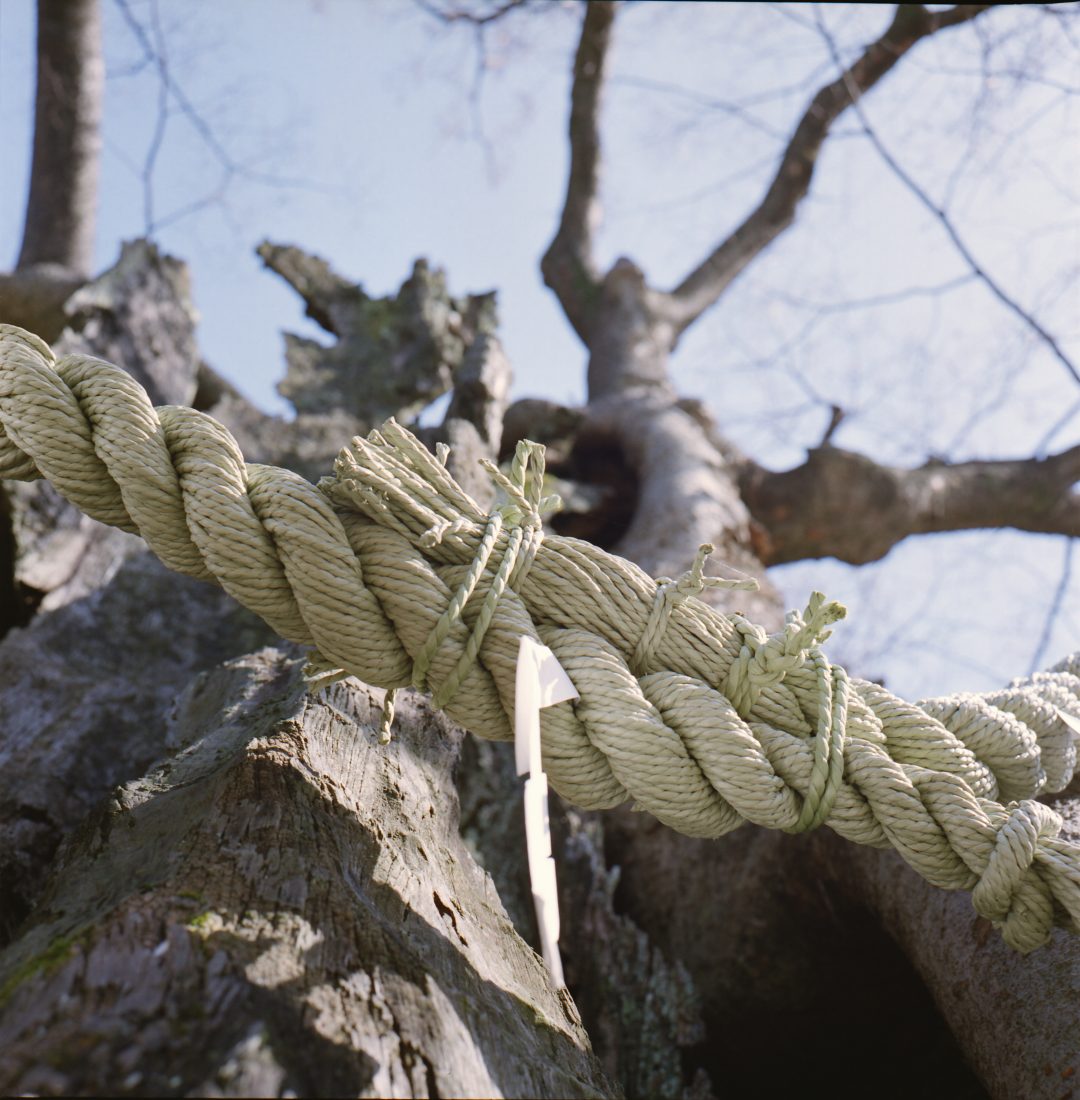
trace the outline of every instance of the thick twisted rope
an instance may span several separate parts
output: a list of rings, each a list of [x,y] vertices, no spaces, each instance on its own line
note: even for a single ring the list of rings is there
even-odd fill
[[[443,463],[393,421],[341,451],[333,475],[316,487],[284,469],[245,463],[230,433],[205,414],[179,407],[152,408],[144,391],[120,368],[84,356],[56,359],[42,340],[0,324],[0,477],[47,478],[74,504],[96,519],[140,534],[166,565],[186,574],[216,581],[288,639],[313,646],[324,679],[348,673],[392,690],[412,683],[426,687],[451,717],[481,737],[510,739],[518,639],[525,634],[551,647],[581,696],[542,711],[543,759],[552,783],[565,797],[588,808],[609,808],[629,799],[685,834],[716,837],[747,821],[793,832],[826,824],[853,842],[895,849],[936,887],[971,890],[976,909],[999,926],[1007,942],[1024,952],[1044,943],[1056,923],[1080,932],[1080,849],[1059,838],[1060,818],[1034,796],[1065,789],[1077,763],[1075,737],[1060,713],[1080,718],[1080,654],[1002,691],[905,704],[880,686],[849,678],[818,647],[844,609],[818,595],[775,636],[694,598],[706,584],[703,551],[686,577],[657,583],[632,564],[577,540],[542,534],[543,448],[522,444],[508,478],[492,468],[507,502],[489,516],[452,480]]]

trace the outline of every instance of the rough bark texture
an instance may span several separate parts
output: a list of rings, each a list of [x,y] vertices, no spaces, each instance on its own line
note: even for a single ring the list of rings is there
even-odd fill
[[[1058,1095],[1069,1090],[1070,1065],[1062,1036],[1077,1032],[1076,1007],[1066,1008],[1075,948],[1070,940],[1046,970],[1013,961],[1011,996],[996,1004],[997,1057],[988,1061],[989,1044],[969,1036],[998,982],[971,993],[961,973],[970,953],[962,945],[972,920],[955,918],[953,962],[943,961],[940,929],[897,922],[895,894],[905,893],[911,914],[926,912],[929,888],[904,893],[913,877],[874,872],[883,857],[852,850],[832,834],[796,840],[746,828],[714,845],[679,837],[644,816],[618,811],[604,821],[606,855],[622,869],[615,902],[671,960],[683,963],[701,998],[706,1033],[695,1063],[738,1092],[803,1089],[811,1079],[851,1094],[871,1087],[875,1095],[911,1095],[933,1081],[943,1095],[979,1096],[984,1083],[996,1096]],[[913,477],[886,499],[860,483],[873,518],[863,531],[858,507],[839,508],[848,487],[843,477],[833,479],[833,506],[818,532],[823,486],[807,487],[797,476],[761,474],[732,450],[699,407],[675,397],[667,363],[678,337],[792,221],[810,186],[818,153],[836,119],[923,38],[980,16],[986,6],[969,4],[934,13],[918,5],[900,5],[884,34],[812,98],[781,156],[778,170],[756,210],[670,293],[654,289],[634,262],[623,258],[602,275],[592,255],[600,160],[599,109],[614,6],[595,2],[587,9],[574,68],[569,130],[571,166],[561,221],[542,265],[545,278],[589,352],[589,403],[583,426],[571,429],[564,472],[580,479],[591,465],[605,490],[598,516],[572,519],[576,529],[659,573],[674,575],[686,568],[698,542],[714,543],[727,562],[762,579],[765,562],[780,559],[775,546],[800,522],[831,548],[897,536],[890,511],[907,488],[906,522],[946,526],[930,469],[924,486]],[[1065,470],[1050,493],[1032,462],[1014,476],[1018,492],[983,510],[981,521],[1023,527],[1034,509],[1057,516],[1075,510]],[[736,604],[760,621],[775,625],[781,608],[767,584],[752,601],[739,592]],[[1061,1006],[1067,1023],[1049,1030],[1017,1018],[1034,1001]],[[956,472],[961,510],[980,507],[970,491],[988,473],[982,467]],[[965,1066],[932,1001],[981,1075],[982,1085]],[[1024,1034],[1024,1055],[1008,1060],[1009,1034]],[[1032,502],[1019,485],[1026,474],[1042,490]],[[1032,1076],[1040,1059],[1066,1076]],[[982,485],[984,504],[994,496],[992,485]],[[948,902],[971,913],[966,897]],[[776,1058],[778,1035],[787,1054]]]
[[[278,388],[300,413],[324,414],[327,409],[344,409],[369,429],[393,414],[410,420],[426,406],[450,390],[467,351],[478,338],[495,332],[494,294],[452,298],[447,291],[445,274],[420,259],[395,298],[375,299],[331,271],[326,262],[294,248],[265,243],[257,249],[264,262],[298,291],[307,305],[307,314],[337,340],[329,347],[303,337],[286,333],[286,375]]]
[[[57,354],[91,354],[122,365],[145,387],[155,404],[190,403],[197,394],[200,359],[194,335],[195,317],[186,267],[143,240],[123,245],[117,264],[67,298],[63,306],[64,329],[54,342]],[[12,627],[26,624],[36,608],[49,611],[90,592],[112,576],[123,559],[142,546],[140,540],[93,522],[66,502],[46,482],[24,483],[4,482],[0,487],[0,635]]]
[[[924,924],[940,896],[831,837],[793,839],[746,828],[715,845],[681,838],[641,815],[555,812],[568,976],[600,1059],[594,1060],[568,1002],[552,1002],[536,958],[518,938],[469,852],[479,853],[526,937],[533,923],[523,871],[518,798],[504,746],[473,745],[458,768],[467,845],[458,839],[452,777],[461,734],[409,704],[389,751],[373,743],[372,693],[348,684],[315,701],[303,695],[292,656],[271,650],[219,667],[218,661],[261,644],[266,635],[214,589],[171,577],[141,554],[124,561],[90,597],[63,600],[1,646],[4,788],[20,794],[3,805],[0,850],[14,899],[4,915],[13,941],[0,959],[5,1088],[32,1091],[410,1093],[426,1091],[556,1095],[614,1091],[613,1077],[633,1096],[698,1097],[758,1087],[766,1063],[770,1086],[790,1089],[832,1074],[835,1021],[845,1019],[847,1073],[862,1080],[890,1064],[882,1095],[908,1093],[930,1075],[958,1097],[982,1095],[936,1014],[928,987],[994,1095],[1040,1095],[1030,1076],[1050,1064],[1037,1087],[1065,1082],[1074,1023],[1066,1000],[1076,965],[1072,940],[1052,945],[1046,969],[1010,962],[1010,1000],[995,1004],[997,1044],[969,1038],[994,981],[961,983],[973,957],[965,933],[1004,974],[969,918],[949,909],[954,951]],[[633,499],[645,508],[654,475],[695,515],[702,493],[686,455],[702,446],[705,484],[733,484],[738,461],[697,405],[638,388],[581,415],[549,408],[536,425],[564,443],[567,464],[583,446],[608,446],[614,468],[644,480]],[[477,386],[443,426],[471,430],[477,455],[497,453],[489,428],[506,393],[498,358],[488,343],[476,345]],[[626,420],[645,452],[651,419],[673,454],[645,462],[623,446],[606,416]],[[728,511],[701,511],[749,556],[753,539],[733,497]],[[213,408],[230,394],[195,360],[178,356]],[[1008,1032],[1026,1035],[1022,1057],[994,1058]],[[74,828],[48,880],[42,872]],[[498,1051],[512,1051],[513,1071],[498,1060]]]
[[[563,930],[560,946],[568,982],[597,1054],[610,1077],[618,1081],[628,1097],[647,1097],[662,1100],[705,1100],[718,1094],[695,1054],[706,1033],[698,993],[685,967],[660,951],[654,942],[614,901],[620,869],[609,864],[605,854],[606,815],[582,813],[553,796],[551,814]],[[512,745],[467,738],[463,746],[457,781],[462,803],[461,836],[490,874],[521,936],[540,950],[527,871],[521,859],[525,840]]]
[[[154,404],[190,404],[196,395],[200,358],[194,332],[195,315],[186,265],[175,259],[161,254],[154,244],[138,240],[123,244],[118,262],[102,276],[78,290],[66,303],[67,327],[56,349],[59,354],[90,354],[122,364],[148,392]]]
[[[836,890],[861,899],[910,960],[937,1005],[970,1065],[991,1096],[1058,1100],[1075,1095],[1080,1067],[1080,947],[1076,937],[1058,930],[1047,946],[1025,957],[1007,949],[988,922],[976,915],[966,894],[936,891],[909,870],[895,854],[829,844],[820,863],[822,875]],[[1065,820],[1063,836],[1074,841],[1080,836],[1080,782],[1049,801]]]
[[[178,693],[200,671],[272,639],[266,627],[213,586],[172,575],[143,549],[123,563],[105,586],[50,613],[40,614],[27,628],[10,632],[0,644],[0,767],[5,778],[0,803],[0,876],[5,884],[0,909],[0,934],[5,942],[34,903],[43,884],[41,872],[65,836],[118,784],[142,773],[167,747],[164,716]]]
[[[0,961],[3,1018],[0,1028],[0,1086],[4,1091],[221,1095],[615,1095],[593,1058],[572,1001],[551,991],[541,961],[515,934],[487,875],[476,865],[458,837],[456,797],[450,775],[462,734],[411,699],[403,702],[399,735],[389,747],[378,744],[379,700],[362,685],[339,685],[313,700],[299,675],[300,661],[266,649],[195,679],[178,702],[168,724],[174,754],[146,776],[123,785],[72,839],[36,919]]]
[[[195,673],[272,639],[267,627],[213,587],[171,574],[146,552],[141,540],[88,519],[45,482],[7,483],[0,489],[5,599],[0,612],[0,670],[0,764],[4,777],[0,808],[0,874],[5,884],[0,910],[0,938],[4,943],[38,898],[45,870],[60,842],[116,784],[140,773],[164,751],[162,714]],[[119,262],[69,300],[64,310],[69,327],[56,343],[57,352],[94,354],[124,365],[159,403],[185,402],[195,396],[198,360],[186,267],[143,241],[124,246]]]
[[[449,740],[432,775],[413,774],[413,754],[392,747],[396,784],[438,786],[419,819],[390,829],[382,804],[367,808],[375,845],[391,833],[416,837],[452,880],[441,884],[416,867],[413,882],[434,914],[431,929],[417,921],[417,959],[440,953],[426,937],[444,936],[457,954],[472,935],[510,998],[455,970],[448,995],[464,1027],[446,1024],[445,985],[417,993],[371,963],[367,1009],[342,1008],[326,1044],[318,981],[248,980],[253,958],[267,955],[308,975],[313,964],[294,943],[300,928],[320,927],[328,942],[369,941],[358,925],[389,904],[396,923],[405,911],[399,895],[365,893],[337,866],[318,871],[357,909],[339,929],[324,912],[281,915],[280,890],[298,890],[298,867],[315,867],[308,826],[316,812],[305,802],[279,833],[298,836],[286,885],[268,885],[254,871],[244,885],[217,853],[222,836],[247,836],[254,807],[250,784],[263,781],[247,747],[300,698],[294,669],[284,681],[274,670],[285,658],[267,653],[214,673],[218,661],[264,643],[268,632],[214,588],[169,575],[128,536],[91,553],[102,527],[63,533],[71,511],[61,502],[56,510],[22,508],[9,528],[22,562],[52,586],[30,627],[12,630],[0,646],[0,760],[11,797],[0,808],[0,865],[11,890],[3,915],[8,950],[0,959],[0,1024],[7,1054],[0,1086],[35,1091],[272,1092],[397,1094],[606,1095],[620,1091],[603,1076],[564,997],[554,1018],[564,1037],[550,1034],[551,996],[536,958],[514,935],[492,899],[474,904],[454,875],[459,864],[487,883],[456,840],[456,809],[447,787],[462,734],[440,721],[433,727]],[[692,987],[611,904],[610,874],[598,856],[601,834],[596,823],[576,828],[562,877],[566,919],[592,932],[567,959],[601,1037],[605,1068],[635,1095],[707,1096],[702,1074],[687,1092],[681,1055],[702,1033]],[[504,754],[457,770],[473,817],[466,834],[496,869],[516,869],[516,920],[531,930],[517,787]],[[439,432],[473,449],[451,456],[463,476],[479,456],[496,456],[509,369],[492,333],[470,344],[457,373],[462,385]],[[172,356],[179,377],[197,380],[197,403],[244,412],[257,438],[272,439],[256,411],[197,358]],[[390,782],[327,753],[315,748],[328,784],[365,800]],[[147,311],[155,293],[167,318],[184,283],[155,280],[160,258],[144,249],[144,279],[120,281]],[[221,876],[218,908],[233,918],[209,953],[190,949],[207,938],[192,896]],[[289,736],[306,745],[325,736],[325,707],[288,718]],[[331,695],[329,706],[343,728],[370,713],[371,697],[357,689],[344,704]],[[402,741],[432,742],[432,724],[407,706],[395,726]],[[282,784],[310,784],[313,765],[290,740]],[[121,805],[153,824],[137,836],[109,829]],[[169,763],[140,780],[154,760],[190,742],[194,772]],[[326,1058],[282,1051],[281,1036],[302,1024],[303,1041]],[[462,930],[472,918],[490,922],[485,935],[508,941],[491,961],[481,933]],[[277,788],[259,786],[263,814],[281,815]],[[53,865],[57,848],[96,806],[98,811]],[[78,568],[56,567],[65,537]],[[364,832],[338,805],[335,827]],[[239,809],[221,793],[247,783]],[[208,831],[196,806],[221,811]],[[337,989],[346,976],[340,965],[322,983]],[[540,1000],[515,996],[537,980]],[[378,747],[372,758],[381,768],[389,754]],[[121,853],[109,839],[130,838]],[[155,975],[132,985],[131,973]],[[62,996],[52,977],[64,973]]]
[[[297,409],[292,421],[264,415],[204,364],[197,403],[231,429],[250,461],[270,462],[293,469],[314,481],[327,472],[341,446],[393,416],[406,423],[447,392],[454,391],[440,438],[480,457],[498,449],[511,374],[497,336],[494,294],[450,296],[444,273],[419,259],[397,295],[376,299],[332,270],[327,262],[296,247],[263,243],[257,250],[267,267],[285,279],[303,299],[306,313],[335,338],[331,345],[285,333],[286,376],[277,388]],[[482,485],[469,468],[467,477],[478,491]]]

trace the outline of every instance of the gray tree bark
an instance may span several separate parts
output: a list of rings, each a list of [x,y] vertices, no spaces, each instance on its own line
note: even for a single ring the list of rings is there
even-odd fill
[[[966,897],[945,897],[898,869],[889,854],[853,849],[831,834],[793,839],[746,827],[716,844],[679,837],[642,815],[619,810],[604,819],[605,852],[621,871],[616,903],[670,959],[683,964],[701,999],[706,1034],[696,1064],[738,1092],[801,1089],[812,1079],[843,1091],[910,1096],[932,1080],[941,1095],[1067,1096],[1080,1059],[1080,1014],[1074,994],[1080,945],[1063,935],[1031,961],[1009,957],[999,943],[990,948]],[[701,409],[675,395],[667,365],[679,336],[792,221],[810,186],[818,153],[836,119],[924,38],[981,17],[986,5],[961,5],[935,13],[919,5],[899,5],[890,26],[844,73],[813,96],[758,207],[672,291],[656,290],[633,262],[623,257],[603,274],[592,258],[601,160],[599,110],[616,5],[599,0],[588,5],[574,68],[569,130],[571,164],[561,221],[542,265],[545,278],[589,352],[589,406],[555,470],[573,477],[594,466],[605,491],[596,518],[569,517],[572,532],[589,534],[657,574],[676,575],[687,567],[697,543],[713,543],[721,559],[763,581],[756,598],[720,592],[715,601],[774,627],[781,609],[763,569],[770,562],[833,554],[854,562],[871,560],[911,533],[979,526],[1006,526],[1074,534],[1077,511],[1075,450],[1047,459],[898,471],[824,445],[798,470],[772,475],[736,453]],[[842,1021],[843,1071],[837,1072],[837,1021]],[[778,1034],[790,1057],[774,1058]],[[872,522],[850,523],[853,508]]]
[[[458,836],[452,769],[462,734],[413,697],[404,701],[397,739],[388,746],[378,744],[379,698],[360,684],[339,685],[313,700],[300,677],[301,660],[272,648],[229,662],[194,679],[173,705],[167,724],[171,756],[145,775],[120,785],[70,839],[34,923],[4,955],[0,1077],[5,1091],[166,1095],[581,1096],[614,1095],[592,1054],[572,1000],[550,990],[542,962],[516,936],[487,875],[477,866]]]

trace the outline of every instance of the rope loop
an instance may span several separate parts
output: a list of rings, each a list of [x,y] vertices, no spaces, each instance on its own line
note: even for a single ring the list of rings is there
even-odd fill
[[[1028,799],[995,808],[1004,821],[996,824],[996,835],[984,869],[972,892],[972,901],[979,914],[1002,926],[1006,938],[1021,950],[1028,951],[1042,943],[1053,926],[1053,907],[1045,893],[1033,888],[1028,873],[1039,856],[1043,841],[1057,837],[1063,824],[1061,817],[1045,804]]]
[[[842,785],[848,704],[850,684],[845,670],[838,666],[830,665],[818,647],[814,646],[808,655],[815,672],[818,707],[818,723],[815,731],[813,765],[799,818],[788,832],[799,833],[815,829],[826,821],[832,811]]]

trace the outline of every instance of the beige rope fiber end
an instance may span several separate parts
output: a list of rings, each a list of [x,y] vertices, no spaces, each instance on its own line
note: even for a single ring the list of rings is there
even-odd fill
[[[345,448],[318,488],[286,470],[245,463],[230,433],[210,417],[189,409],[152,407],[143,391],[119,367],[83,356],[56,357],[37,336],[0,324],[0,477],[47,477],[66,498],[95,518],[140,534],[170,568],[217,582],[287,638],[314,647],[307,678],[314,691],[349,674],[388,690],[380,737],[388,740],[396,688],[414,684],[428,690],[448,715],[480,737],[511,739],[517,652],[523,635],[550,647],[581,697],[543,709],[541,727],[543,767],[559,793],[587,808],[607,808],[629,801],[692,837],[717,837],[747,821],[793,833],[826,825],[854,843],[893,848],[935,887],[971,890],[975,906],[1021,952],[1039,946],[1058,925],[1080,933],[1080,848],[1061,837],[1061,818],[1035,798],[1066,788],[1076,768],[1076,735],[1061,715],[1080,722],[1080,655],[998,692],[908,703],[830,663],[820,648],[845,609],[817,593],[772,636],[738,615],[724,616],[697,597],[709,586],[748,587],[749,583],[705,576],[706,545],[683,578],[656,582],[635,565],[581,541],[545,534],[539,516],[556,502],[544,494],[543,448],[524,441],[507,471],[487,466],[502,498],[489,516],[447,472],[445,448],[434,456],[394,420]]]

